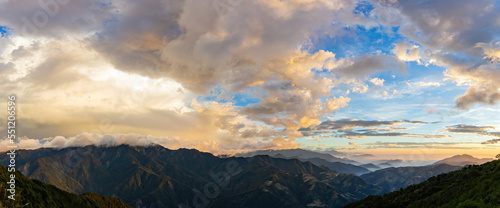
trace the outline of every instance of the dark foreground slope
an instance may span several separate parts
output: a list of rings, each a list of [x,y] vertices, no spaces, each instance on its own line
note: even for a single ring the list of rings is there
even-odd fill
[[[15,200],[8,199],[9,192],[7,192],[7,181],[10,180],[10,174],[5,167],[0,165],[0,207],[15,207],[38,208],[78,207],[79,208],[123,208],[130,207],[117,198],[109,197],[105,197],[92,193],[80,195],[73,194],[59,189],[52,185],[47,185],[39,181],[26,178],[19,172],[15,172],[15,177],[16,191]]]
[[[44,149],[18,152],[19,158],[19,170],[27,176],[56,186],[64,190],[78,194],[92,192],[106,196],[117,196],[132,207],[198,207],[255,207],[308,207],[312,206],[339,207],[364,198],[369,195],[382,193],[383,189],[367,183],[359,177],[351,174],[340,174],[326,167],[294,159],[283,159],[266,156],[256,156],[249,158],[219,158],[211,154],[188,149],[170,150],[160,146],[136,147],[122,145],[115,147],[98,147],[92,146],[54,150]],[[0,160],[0,165],[8,162]]]
[[[358,202],[350,204],[345,207],[352,208],[371,208],[382,207],[386,208],[413,207],[417,208],[424,207],[448,207],[452,208],[459,207],[484,207],[489,208],[500,207],[500,159],[481,165],[468,166],[463,169],[433,177],[424,182],[381,196],[371,196]]]

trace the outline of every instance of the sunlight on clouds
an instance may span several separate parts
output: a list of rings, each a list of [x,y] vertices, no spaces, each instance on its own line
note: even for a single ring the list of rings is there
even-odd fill
[[[44,27],[36,27],[32,33],[23,32],[22,17],[29,16],[40,6],[36,2],[0,1],[0,25],[12,28],[12,34],[0,38],[0,97],[13,92],[19,96],[21,127],[21,147],[28,148],[97,144],[102,145],[159,143],[170,148],[188,147],[218,153],[229,153],[256,149],[289,148],[303,147],[299,140],[317,133],[339,146],[360,149],[381,148],[392,151],[405,148],[463,148],[459,145],[431,144],[414,145],[392,141],[379,145],[368,146],[365,142],[373,138],[420,139],[447,139],[450,135],[434,134],[438,132],[422,128],[422,133],[414,133],[406,126],[394,127],[390,125],[421,124],[436,119],[427,113],[421,121],[408,121],[426,109],[418,105],[432,95],[450,106],[455,103],[457,109],[474,108],[476,104],[496,105],[500,100],[500,52],[498,37],[498,22],[500,13],[490,0],[476,2],[467,0],[445,1],[430,1],[386,0],[363,2],[374,8],[358,11],[359,2],[344,0],[279,0],[233,1],[222,12],[215,8],[212,1],[178,0],[138,2],[113,0],[106,4],[96,0],[68,2]],[[334,130],[345,139],[358,139],[354,145],[330,136]],[[430,70],[439,72],[447,82],[430,77],[437,74]],[[375,116],[379,119],[392,118],[388,121],[363,120]],[[434,127],[458,125],[432,123]],[[468,87],[467,91],[457,91],[461,85]],[[465,114],[470,121],[476,113]],[[434,108],[427,108],[426,112],[435,113]]]

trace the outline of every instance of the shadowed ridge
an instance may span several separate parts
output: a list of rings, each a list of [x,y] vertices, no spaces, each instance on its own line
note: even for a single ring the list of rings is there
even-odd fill
[[[92,193],[79,196],[59,189],[52,185],[48,185],[36,180],[29,179],[25,177],[17,170],[15,174],[16,185],[16,189],[15,201],[7,198],[10,192],[7,192],[6,187],[2,187],[0,190],[0,195],[5,197],[0,198],[0,207],[17,207],[56,208],[61,207],[96,208],[126,208],[131,207],[124,203],[121,199],[113,197],[107,197]],[[4,166],[0,165],[0,186],[5,186],[7,182],[10,178],[10,174]]]

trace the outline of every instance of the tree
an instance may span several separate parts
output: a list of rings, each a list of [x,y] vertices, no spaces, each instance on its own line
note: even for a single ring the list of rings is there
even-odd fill
[[[500,160],[500,154],[499,154],[495,156],[497,157],[496,158]]]

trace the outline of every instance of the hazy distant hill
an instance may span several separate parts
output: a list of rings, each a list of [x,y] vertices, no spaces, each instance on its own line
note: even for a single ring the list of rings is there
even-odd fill
[[[257,156],[249,158],[222,158],[190,149],[169,150],[160,146],[136,147],[122,145],[115,147],[101,147],[89,146],[81,148],[70,148],[58,150],[44,149],[18,152],[20,170],[28,176],[56,186],[65,190],[76,193],[94,192],[106,196],[117,196],[131,206],[177,207],[181,204],[188,204],[193,207],[193,201],[206,204],[210,207],[300,207],[317,206],[338,207],[363,198],[369,195],[382,193],[383,189],[367,183],[363,179],[351,174],[341,174],[329,169],[295,159],[282,159],[265,156]],[[222,180],[230,172],[228,168],[234,171],[232,175]],[[1,165],[7,163],[6,159],[0,161]]]
[[[276,157],[297,158],[305,159],[316,158],[320,158],[325,160],[329,162],[341,162],[351,164],[355,164],[359,162],[343,158],[336,157],[331,154],[332,150],[328,153],[322,153],[308,150],[300,149],[286,149],[284,150],[262,150],[245,153],[234,155],[237,157],[250,157],[258,155],[268,155],[272,157]],[[345,155],[345,154],[338,152],[338,155]]]
[[[369,183],[376,185],[385,189],[388,191],[393,191],[398,190],[409,186],[415,184],[422,182],[433,176],[449,172],[460,169],[462,167],[445,164],[439,164],[432,166],[410,167],[386,168],[360,176]]]
[[[110,197],[105,197],[92,193],[87,193],[79,196],[59,189],[54,186],[45,184],[37,180],[28,179],[18,172],[15,173],[16,187],[16,192],[15,201],[8,199],[6,195],[10,194],[6,189],[6,184],[9,179],[10,181],[10,174],[5,167],[0,165],[0,197],[0,207],[15,207],[38,208],[56,208],[60,207],[91,208],[124,208],[129,207],[118,198]]]
[[[364,164],[359,166],[367,169],[371,171],[373,171],[381,169],[381,168],[371,163],[367,163],[369,164]]]
[[[423,207],[430,208],[435,207],[466,208],[490,208],[500,207],[500,160],[499,160],[480,165],[468,166],[459,170],[433,177],[419,184],[410,186],[404,189],[381,196],[371,196],[358,202],[353,203],[346,206],[348,208],[399,208],[404,207],[419,208]]]
[[[263,150],[241,154],[237,154],[236,156],[243,157],[251,157],[257,155],[268,155],[275,158],[296,159],[303,161],[308,161],[313,163],[319,166],[323,165],[327,167],[340,173],[350,173],[360,175],[370,172],[370,170],[361,166],[361,164],[355,161],[344,158],[339,158],[331,155],[327,153],[322,153],[308,150],[300,149],[290,149],[286,150]],[[358,164],[360,165],[353,165]]]
[[[434,163],[435,164],[446,164],[458,166],[473,165],[478,165],[494,160],[491,158],[484,158],[482,159],[476,158],[470,155],[464,154],[462,155],[456,155],[452,157],[441,160]]]
[[[365,174],[371,172],[371,171],[363,167],[345,163],[339,162],[329,162],[324,159],[318,158],[310,158],[306,159],[300,158],[296,158],[302,161],[308,161],[316,165],[321,166],[323,165],[327,167],[340,173],[351,173],[356,175],[360,175]],[[293,159],[291,158],[286,158],[289,159]]]

